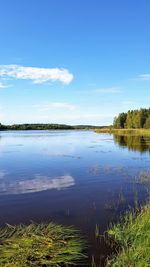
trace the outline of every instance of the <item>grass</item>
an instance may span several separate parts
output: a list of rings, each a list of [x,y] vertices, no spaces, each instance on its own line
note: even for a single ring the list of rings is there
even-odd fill
[[[125,267],[123,266],[130,267],[150,267],[150,203],[148,197],[148,204],[141,208],[140,209],[136,208],[136,210],[127,212],[121,219],[119,223],[111,226],[107,232],[108,236],[111,241],[111,244],[116,245],[118,248],[117,254],[112,257],[112,258],[107,260],[106,267]],[[138,179],[137,177],[137,182],[144,186],[149,194],[150,192],[150,171],[148,170],[140,173]]]
[[[117,256],[114,256],[113,259],[108,259],[106,266],[117,267],[150,267],[150,204],[148,204],[139,211],[138,212],[129,212],[122,218],[121,222],[116,225],[112,226],[108,231],[109,238],[119,246]]]
[[[75,229],[65,227],[51,223],[49,224],[43,224],[45,223],[37,224],[33,223],[29,225],[20,225],[16,226],[6,225],[6,227],[0,229],[0,267],[38,267],[38,266],[43,267],[51,266],[56,267],[68,266],[78,264],[81,259],[84,258],[82,251],[84,245],[82,240],[79,238],[78,231],[74,230]]]
[[[150,129],[121,129],[107,128],[103,128],[101,129],[95,129],[95,132],[100,133],[107,133],[121,135],[139,135],[150,136]]]

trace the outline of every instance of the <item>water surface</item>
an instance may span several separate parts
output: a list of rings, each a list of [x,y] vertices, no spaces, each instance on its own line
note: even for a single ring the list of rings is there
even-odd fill
[[[97,263],[101,260],[104,261],[107,254],[111,252],[106,244],[95,237],[95,227],[98,226],[101,234],[106,230],[111,220],[115,221],[119,213],[129,206],[133,206],[135,202],[135,198],[142,202],[145,198],[145,193],[144,188],[135,183],[135,179],[143,170],[147,170],[150,165],[150,142],[149,138],[136,138],[118,137],[107,134],[98,134],[91,131],[60,131],[14,131],[0,132],[0,224],[11,223],[28,223],[32,220],[37,222],[46,221],[51,221],[67,225],[73,225],[81,230],[87,240],[89,248],[88,250],[89,258],[84,266],[91,266],[87,264],[89,263],[93,254]]]

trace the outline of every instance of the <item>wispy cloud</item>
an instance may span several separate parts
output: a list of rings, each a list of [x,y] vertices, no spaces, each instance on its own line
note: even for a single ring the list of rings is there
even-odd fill
[[[105,94],[114,94],[122,92],[121,91],[119,87],[111,87],[109,88],[104,88],[96,89],[95,92]]]
[[[6,84],[3,84],[1,81],[0,84],[0,89],[6,88],[11,86],[8,85]]]
[[[76,106],[68,103],[60,102],[53,102],[51,103],[39,105],[34,105],[33,107],[40,109],[42,111],[47,111],[53,109],[62,109],[72,111],[76,109]]]
[[[145,81],[149,81],[150,79],[150,74],[142,74],[138,76],[139,79]]]
[[[103,123],[107,120],[111,120],[117,115],[112,113],[104,114],[88,114],[90,113],[85,114],[81,113],[82,114],[64,114],[54,115],[53,118],[56,123],[61,123],[61,122],[69,124],[74,124],[78,123],[85,124],[90,123],[91,125],[96,123],[101,124],[101,122]],[[49,117],[48,115],[44,115],[45,119],[49,119]]]
[[[27,67],[19,65],[0,65],[0,78],[11,79],[17,79],[30,80],[34,83],[39,84],[45,83],[51,81],[59,81],[65,84],[69,84],[73,79],[73,74],[68,71],[67,69],[53,68],[43,68],[31,67]]]

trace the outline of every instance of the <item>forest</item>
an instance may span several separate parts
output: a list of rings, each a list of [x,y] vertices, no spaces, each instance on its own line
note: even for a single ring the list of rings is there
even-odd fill
[[[139,109],[134,110],[130,110],[126,113],[124,112],[120,113],[117,117],[114,118],[113,127],[117,129],[137,129],[141,128],[150,129],[150,108],[148,109],[141,108],[141,109],[137,110]]]
[[[59,129],[72,129],[72,126],[70,126],[62,124],[38,124],[34,123],[36,124],[18,124],[8,125],[4,125],[0,124],[0,130],[42,130]]]
[[[41,124],[43,123],[36,124],[38,123],[30,124],[18,124],[8,125],[4,125],[0,123],[0,131],[7,130],[76,130],[81,129],[85,130],[92,129],[96,128],[97,129],[105,127],[104,126],[100,126],[82,125],[74,125],[74,126],[63,124]]]

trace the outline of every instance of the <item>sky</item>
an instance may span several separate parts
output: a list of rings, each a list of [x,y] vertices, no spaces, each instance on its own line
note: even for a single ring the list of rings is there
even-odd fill
[[[120,112],[143,107],[147,109],[150,105],[150,0],[45,0],[0,0],[0,122],[4,124],[25,123],[51,123],[80,124],[107,125],[112,123],[114,117]]]

